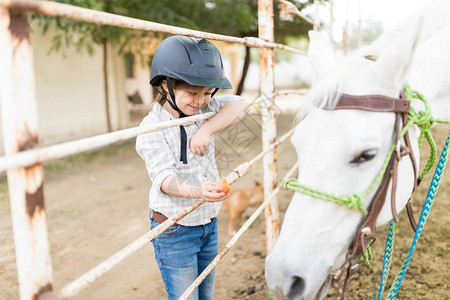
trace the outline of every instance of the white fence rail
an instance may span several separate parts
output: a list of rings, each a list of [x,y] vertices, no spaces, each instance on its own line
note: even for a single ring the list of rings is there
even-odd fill
[[[145,128],[132,128],[47,147],[38,148],[37,107],[33,74],[33,58],[26,12],[32,12],[99,24],[149,31],[183,35],[242,44],[247,46],[260,48],[261,84],[262,88],[261,93],[266,105],[262,108],[262,127],[263,151],[250,161],[240,165],[226,177],[230,185],[246,174],[254,163],[263,158],[265,201],[254,213],[259,213],[266,207],[267,252],[271,249],[277,237],[279,228],[277,195],[280,188],[277,181],[276,147],[292,135],[293,129],[277,140],[276,119],[274,108],[275,95],[288,93],[274,92],[274,48],[281,49],[304,55],[305,53],[287,46],[274,43],[273,30],[273,0],[258,0],[258,10],[260,38],[250,37],[240,38],[208,33],[131,18],[48,1],[16,0],[0,0],[0,100],[1,100],[5,156],[0,158],[0,173],[7,171],[11,207],[20,295],[22,300],[53,298],[66,299],[75,295],[83,288],[141,247],[203,203],[199,200],[127,246],[85,274],[62,289],[61,293],[53,292],[53,274],[48,239],[47,218],[43,193],[43,178],[42,163],[67,156],[105,146],[150,132],[210,118],[213,114],[205,114],[163,123],[151,125]],[[225,254],[245,229],[241,229],[227,246]],[[248,227],[251,223],[247,222],[243,227]],[[192,292],[194,286],[185,293]]]

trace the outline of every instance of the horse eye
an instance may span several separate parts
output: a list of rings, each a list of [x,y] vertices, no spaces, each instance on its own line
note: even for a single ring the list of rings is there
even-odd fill
[[[362,152],[350,161],[350,163],[355,163],[357,164],[366,162],[371,160],[376,156],[377,152],[377,150],[375,149],[370,149]]]

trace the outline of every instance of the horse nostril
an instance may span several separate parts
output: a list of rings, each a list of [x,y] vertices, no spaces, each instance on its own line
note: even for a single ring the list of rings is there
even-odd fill
[[[303,278],[295,276],[293,276],[292,279],[292,283],[289,290],[288,295],[288,299],[298,299],[303,293],[305,289],[305,282]]]

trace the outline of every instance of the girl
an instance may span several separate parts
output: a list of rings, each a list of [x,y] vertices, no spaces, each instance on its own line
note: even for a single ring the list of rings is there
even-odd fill
[[[150,84],[160,93],[153,106],[152,111],[143,119],[141,126],[207,112],[216,112],[215,116],[209,120],[149,133],[137,137],[136,146],[137,151],[144,160],[152,182],[150,193],[151,229],[199,199],[208,201],[185,217],[153,240],[155,255],[169,299],[178,299],[218,253],[217,217],[222,201],[229,196],[222,192],[219,182],[219,176],[215,162],[213,134],[237,123],[244,117],[248,109],[247,103],[240,97],[229,95],[219,97],[214,95],[220,88],[230,89],[231,85],[225,76],[221,56],[217,48],[206,40],[180,36],[173,36],[164,40],[157,48],[152,61]],[[190,299],[212,299],[214,288],[214,270],[208,276],[194,293]]]

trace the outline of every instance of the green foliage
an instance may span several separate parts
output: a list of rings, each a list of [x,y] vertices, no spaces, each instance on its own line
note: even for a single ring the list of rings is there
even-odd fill
[[[122,36],[126,36],[130,30],[122,28],[110,26],[106,26],[77,21],[65,18],[58,18],[41,15],[33,14],[30,19],[41,27],[44,34],[48,32],[49,28],[53,25],[58,29],[52,39],[52,44],[48,52],[52,52],[63,51],[67,48],[73,46],[79,52],[85,51],[90,55],[94,54],[95,45],[107,42],[113,44],[117,44],[121,42]],[[63,3],[91,9],[114,13],[118,7],[115,6],[123,1],[117,1],[83,0],[56,0],[55,2]]]
[[[308,31],[312,29],[312,25],[297,16],[291,21],[289,20],[284,20],[279,17],[279,8],[278,1],[274,0],[274,26],[275,42],[282,43],[286,43],[287,39],[295,37],[302,37],[307,36]],[[304,3],[300,3],[297,1],[292,1],[300,11],[305,7],[313,3],[313,0],[310,0]]]
[[[156,0],[55,0],[58,2],[72,5],[169,25],[238,37],[251,36],[257,36],[258,27],[257,18],[257,0],[180,0],[174,1]],[[157,33],[126,29],[112,26],[99,25],[76,21],[64,18],[59,18],[37,15],[33,15],[31,20],[36,21],[44,34],[53,24],[58,29],[53,37],[49,52],[62,51],[68,47],[74,47],[77,51],[93,54],[96,44],[109,43],[119,46],[119,53],[123,54],[129,51],[139,54],[146,46],[144,37],[162,35]],[[298,17],[291,21],[281,20],[279,16],[278,1],[274,0],[274,8],[275,38],[276,42],[285,42],[287,38],[305,36],[311,25]],[[313,2],[312,0],[303,3],[292,1],[299,10]]]
[[[215,0],[217,1],[206,1],[207,4],[201,13],[201,17],[199,20],[199,25],[207,31],[226,35],[243,37],[245,32],[255,32],[256,28],[255,15],[250,6],[244,1]]]
[[[312,25],[297,16],[294,16],[293,20],[282,20],[279,15],[280,9],[279,0],[273,0],[274,18],[274,32],[275,42],[280,43],[285,43],[288,39],[293,37],[297,38],[307,35],[308,30],[312,29]],[[242,37],[247,36],[257,36],[258,32],[258,0],[235,0],[237,1],[232,1],[234,6],[238,3],[246,6],[250,12],[250,16],[251,20],[242,32],[238,35]],[[290,0],[300,11],[307,6],[313,3],[313,0],[303,1]]]

